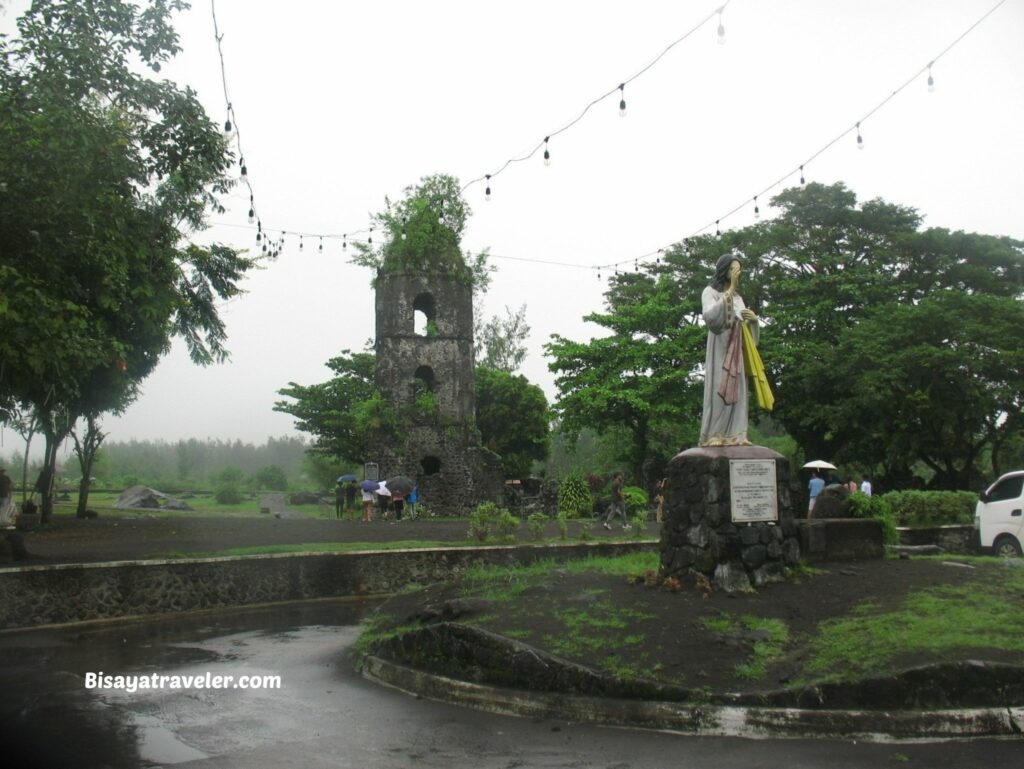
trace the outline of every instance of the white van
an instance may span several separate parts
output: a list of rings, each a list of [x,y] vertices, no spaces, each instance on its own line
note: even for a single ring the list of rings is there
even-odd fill
[[[1002,476],[986,490],[981,493],[975,512],[974,526],[979,538],[979,543],[983,552],[990,552],[1003,557],[1021,557],[1024,535],[1024,470],[1007,473]]]

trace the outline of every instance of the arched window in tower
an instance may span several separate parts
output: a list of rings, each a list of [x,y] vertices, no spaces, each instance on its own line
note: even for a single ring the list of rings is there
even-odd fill
[[[426,456],[421,460],[422,476],[433,475],[440,473],[441,469],[441,460],[435,456]]]
[[[416,296],[413,303],[414,317],[414,333],[419,336],[434,336],[437,332],[435,319],[436,313],[435,301],[432,294],[424,292]]]
[[[433,370],[430,366],[422,365],[416,369],[414,376],[414,395],[416,396],[430,392],[434,392],[436,382]]]

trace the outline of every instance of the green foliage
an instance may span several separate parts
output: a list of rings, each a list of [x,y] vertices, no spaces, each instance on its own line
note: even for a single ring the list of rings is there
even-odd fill
[[[545,459],[548,453],[549,413],[546,399],[541,388],[530,383],[525,377],[494,369],[478,366],[475,371],[476,407],[476,420],[484,446],[501,456],[504,474],[509,478],[522,478],[528,476],[533,462]]]
[[[590,427],[600,433],[620,430],[638,486],[646,464],[693,442],[701,411],[706,331],[701,324],[700,296],[720,255],[735,248],[743,254],[744,276],[741,290],[745,303],[766,320],[759,345],[777,401],[769,423],[772,434],[788,433],[805,456],[825,456],[844,465],[867,468],[893,488],[910,481],[915,464],[927,465],[938,488],[975,488],[980,463],[990,456],[993,468],[1000,465],[1002,447],[1017,457],[1024,420],[1024,340],[1016,330],[1024,326],[1024,241],[920,226],[922,217],[913,209],[876,200],[860,203],[844,185],[811,184],[784,191],[771,202],[781,211],[778,218],[719,236],[699,236],[665,250],[661,261],[612,278],[604,312],[587,316],[608,333],[584,343],[555,336],[546,348],[559,393],[555,408],[567,433]],[[783,446],[779,450],[792,458],[797,452]]]
[[[520,525],[520,519],[506,509],[500,508],[496,513],[493,519],[493,524],[496,531],[503,541],[515,541],[516,537],[516,533]]]
[[[565,541],[567,538],[567,531],[568,527],[566,514],[560,511],[556,517],[556,523],[558,528],[560,540]]]
[[[468,538],[477,540],[479,542],[483,543],[487,541],[490,535],[491,529],[499,512],[498,506],[492,502],[482,502],[469,514],[469,525]]]
[[[527,524],[531,538],[535,541],[543,541],[545,529],[549,519],[544,512],[538,511],[529,515],[527,519]]]
[[[899,535],[896,529],[896,519],[886,495],[879,495],[869,496],[858,491],[849,496],[849,507],[851,516],[855,518],[873,518],[879,522],[882,528],[883,544],[899,544]]]
[[[928,526],[964,524],[973,524],[975,506],[979,496],[972,492],[910,491],[888,492],[882,496],[892,509],[897,524],[903,526]]]
[[[821,624],[819,635],[810,642],[810,654],[807,669],[828,681],[869,674],[878,676],[893,668],[900,660],[912,659],[917,652],[966,654],[971,656],[987,649],[1024,653],[1024,613],[1019,610],[1019,597],[1024,589],[1024,575],[1021,570],[999,568],[998,576],[980,567],[970,585],[942,586],[915,592],[909,595],[903,605],[888,611],[870,608],[846,618],[831,620]]]
[[[471,210],[462,197],[458,180],[448,175],[437,174],[422,178],[419,184],[405,188],[403,200],[387,205],[386,210],[373,216],[379,231],[384,233],[383,242],[375,246],[367,243],[354,243],[356,251],[353,262],[374,269],[376,276],[392,274],[438,274],[451,275],[481,291],[485,291],[489,284],[491,269],[488,265],[485,251],[475,256],[461,253],[460,241]]]
[[[353,353],[349,350],[343,350],[340,355],[328,361],[327,366],[335,373],[333,378],[321,384],[308,386],[291,383],[277,392],[293,401],[276,401],[273,410],[293,415],[297,429],[312,434],[315,440],[311,449],[314,453],[337,458],[348,464],[360,464],[365,460],[367,430],[385,428],[390,424],[388,407],[374,387],[375,357],[371,351]]]
[[[243,502],[245,498],[243,494],[235,485],[229,484],[222,484],[217,489],[215,493],[215,498],[218,503],[226,505],[233,505]]]
[[[438,412],[438,402],[435,393],[427,391],[417,395],[414,402],[414,408],[417,420],[428,419],[436,416]]]
[[[254,479],[257,489],[263,489],[280,491],[288,489],[288,480],[284,471],[279,467],[275,465],[263,466],[255,472]]]
[[[207,117],[194,92],[151,76],[180,49],[169,16],[184,6],[175,0],[138,5],[118,0],[77,3],[37,0],[18,21],[19,35],[0,46],[0,175],[5,187],[0,199],[0,359],[6,364],[0,386],[0,403],[34,404],[51,449],[67,432],[76,417],[121,410],[136,397],[139,384],[169,349],[171,337],[181,337],[195,362],[205,364],[226,359],[225,329],[217,305],[242,293],[238,283],[257,262],[223,245],[198,246],[187,242],[185,234],[204,229],[207,210],[218,207],[216,196],[228,192],[232,158],[216,125]],[[49,450],[46,470],[54,468],[54,454]]]
[[[631,523],[632,536],[636,539],[642,538],[646,532],[648,516],[646,508],[630,517]]]
[[[567,518],[590,517],[593,511],[593,501],[586,481],[581,474],[575,472],[563,478],[558,489],[558,514]]]
[[[645,521],[648,509],[648,495],[643,489],[633,486],[625,486],[622,490],[627,515],[631,518],[643,514]]]
[[[505,372],[511,374],[517,370],[525,358],[527,352],[526,343],[531,328],[525,321],[526,305],[524,304],[514,313],[506,306],[506,316],[504,320],[496,316],[486,323],[481,323],[478,319],[474,331],[475,351],[474,357],[479,367]]]

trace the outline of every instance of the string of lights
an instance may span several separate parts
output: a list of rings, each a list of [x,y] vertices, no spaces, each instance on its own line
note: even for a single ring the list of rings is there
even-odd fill
[[[999,0],[992,7],[952,41],[858,119],[777,179],[724,213],[674,243],[700,235],[714,227],[716,236],[721,235],[721,223],[752,205],[755,219],[761,215],[759,199],[798,175],[800,185],[806,184],[805,168],[845,138],[854,133],[858,149],[865,149],[861,126],[923,75],[927,74],[927,87],[930,92],[935,90],[934,65],[1007,1]],[[340,233],[313,232],[288,229],[277,230],[280,234],[272,244],[257,212],[253,187],[242,148],[236,113],[230,99],[220,31],[217,22],[215,0],[211,0],[211,9],[220,64],[227,116],[224,128],[226,140],[235,142],[239,159],[239,179],[249,192],[248,230],[255,224],[257,242],[262,245],[263,254],[275,259],[285,247],[285,236],[298,237],[298,251],[304,251],[305,240],[315,241],[317,253],[324,253],[323,240],[342,240],[342,251],[347,251],[348,242],[372,245],[374,226],[369,226]],[[485,182],[485,201],[492,198],[491,180],[516,163],[527,161],[542,151],[545,164],[551,164],[550,140],[574,127],[598,104],[618,94],[620,116],[626,115],[625,87],[648,71],[673,49],[717,17],[716,35],[719,44],[726,42],[723,14],[730,1],[726,2],[703,18],[691,29],[671,43],[644,67],[612,89],[588,103],[578,115],[560,128],[548,134],[526,154],[510,158],[496,170],[473,179],[460,188],[464,192],[475,184]],[[490,258],[596,271],[599,280],[603,271],[618,272],[619,267],[632,263],[636,271],[641,264],[653,259],[659,262],[670,244],[641,254],[599,265],[583,264],[490,254]],[[217,223],[221,226],[246,228],[246,225]]]
[[[481,182],[486,182],[485,200],[490,200],[492,195],[490,181],[513,164],[527,161],[533,157],[543,148],[543,157],[545,165],[550,165],[551,159],[549,148],[550,139],[567,131],[577,124],[587,115],[591,108],[619,93],[619,115],[624,118],[627,113],[624,91],[625,87],[646,73],[674,48],[686,40],[717,16],[718,20],[717,39],[720,44],[725,43],[725,30],[722,17],[725,9],[732,0],[727,0],[724,4],[709,14],[683,35],[671,43],[650,62],[633,75],[610,90],[588,103],[578,115],[560,128],[550,133],[527,153],[517,157],[510,158],[496,170],[478,177],[464,184],[460,191],[464,192],[470,187]]]
[[[721,234],[720,223],[753,204],[755,219],[760,215],[758,199],[798,175],[800,185],[806,184],[805,167],[852,133],[856,133],[856,147],[862,151],[865,146],[860,126],[874,115],[926,72],[928,92],[934,92],[935,84],[932,69],[935,64],[1000,7],[1005,4],[1006,0],[1000,0],[937,54],[873,107],[852,125],[846,128],[796,166],[751,197],[747,198],[733,208],[686,236],[692,238],[714,227],[716,236]],[[664,247],[643,256],[624,259],[620,261],[594,267],[598,272],[599,278],[601,269],[613,269],[626,264],[643,260],[664,252]],[[687,239],[683,238],[672,242]]]

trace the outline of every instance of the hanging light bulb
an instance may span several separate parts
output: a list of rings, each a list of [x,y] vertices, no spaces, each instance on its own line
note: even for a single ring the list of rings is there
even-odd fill
[[[319,238],[319,246],[318,250],[322,255],[323,251],[323,238],[321,235]]]
[[[408,239],[407,238],[406,221],[403,217],[402,223],[401,234],[401,238],[403,241]]]
[[[626,117],[626,103],[624,99],[624,82],[619,87],[620,92],[619,113],[620,117]]]
[[[373,243],[372,235],[374,228],[372,225],[369,229],[368,244],[368,245],[372,245]]]
[[[225,122],[223,130],[224,138],[229,141],[233,132],[233,126],[230,118],[231,112],[231,105],[228,103],[227,108],[228,115]]]
[[[492,175],[488,174],[485,177],[487,181],[487,185],[485,191],[485,201],[491,201],[491,188],[489,182]]]
[[[929,92],[934,92],[935,88],[934,79],[932,73],[932,67],[935,62],[930,62],[928,65],[928,73],[927,84]]]
[[[343,250],[347,250],[347,234],[343,234]]]
[[[718,10],[719,21],[717,29],[717,41],[719,45],[725,45],[725,30],[722,19],[722,15],[724,10],[724,6]]]
[[[299,247],[300,253],[303,249],[304,245],[303,241],[303,237],[304,236],[300,235],[300,240]]]
[[[804,166],[800,164],[800,184],[803,185],[805,184],[804,170]]]
[[[716,220],[715,225],[716,223],[716,237],[720,237],[721,235],[720,227],[719,226],[720,220]]]
[[[860,132],[860,122],[857,122],[856,125],[857,133],[856,140],[858,149],[863,149],[864,145],[863,138]]]
[[[250,208],[248,212],[248,223],[253,224],[256,220],[254,206],[254,198],[252,194],[250,194]]]
[[[550,166],[551,164],[550,153],[548,147],[548,142],[550,137],[545,137],[544,142],[544,150],[543,157],[545,166]]]
[[[759,218],[760,213],[758,203],[758,196],[755,195],[753,199],[754,205],[754,214],[755,218]]]
[[[601,278],[601,271],[599,267],[597,270],[597,278],[600,282]]]
[[[261,242],[262,238],[261,232],[258,231],[257,234],[256,239],[257,243]]]

